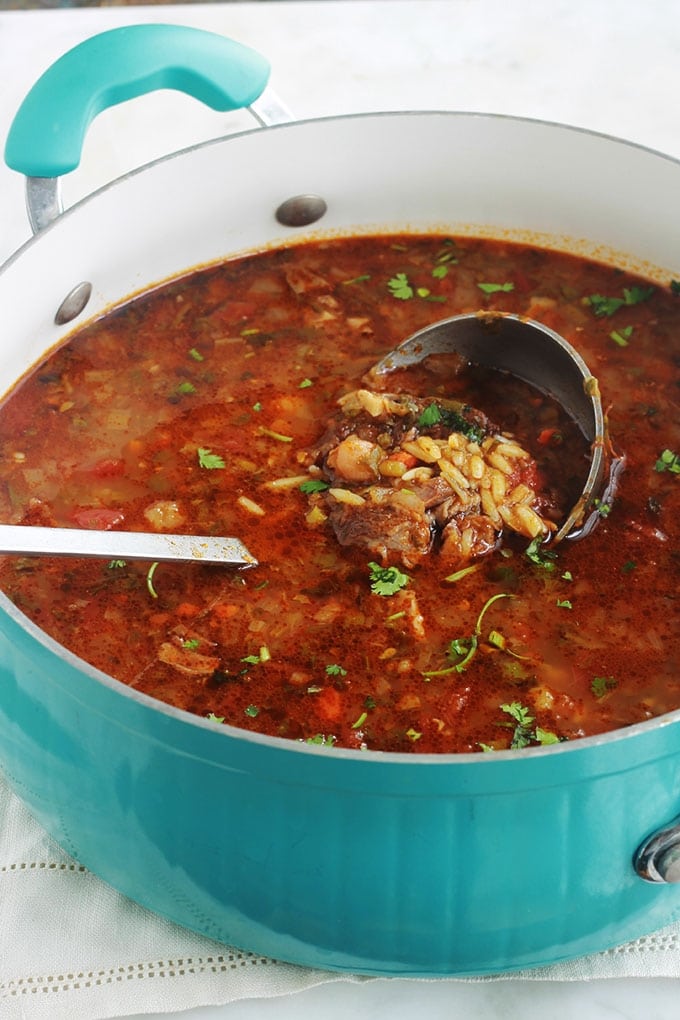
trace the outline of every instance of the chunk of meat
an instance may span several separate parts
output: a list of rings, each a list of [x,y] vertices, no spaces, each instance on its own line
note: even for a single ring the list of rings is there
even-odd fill
[[[546,535],[556,527],[551,519],[555,510],[547,494],[539,490],[536,463],[511,435],[502,433],[483,413],[458,401],[360,390],[345,394],[317,445],[303,457],[303,463],[331,483],[329,490],[309,495],[319,522],[329,521],[341,546],[362,546],[385,562],[397,561],[412,568],[435,547],[446,562],[462,562],[488,554],[500,544],[505,529],[532,539]]]

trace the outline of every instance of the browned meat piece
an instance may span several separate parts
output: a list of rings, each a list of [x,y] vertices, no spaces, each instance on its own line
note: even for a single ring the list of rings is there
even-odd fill
[[[386,489],[375,486],[369,490],[362,502],[344,503],[340,494],[328,497],[329,519],[340,544],[346,546],[364,546],[370,553],[384,561],[399,559],[406,567],[412,567],[430,551],[433,533],[432,521],[423,502],[418,497],[393,489]]]
[[[461,562],[487,554],[498,546],[505,528],[533,539],[548,534],[555,526],[543,513],[554,508],[539,486],[535,461],[511,436],[504,434],[482,413],[460,402],[358,390],[341,397],[339,410],[314,449],[307,454],[307,466],[331,484],[327,490],[309,496],[318,512],[312,524],[329,520],[341,545],[362,546],[385,562],[401,561],[407,568],[419,563],[435,545],[446,562]]]

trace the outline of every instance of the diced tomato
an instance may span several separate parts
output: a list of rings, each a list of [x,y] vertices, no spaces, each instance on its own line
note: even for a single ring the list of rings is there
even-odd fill
[[[100,530],[109,530],[124,521],[124,516],[123,511],[97,507],[79,509],[73,512],[72,519],[77,526],[85,529]]]
[[[547,445],[556,446],[563,442],[563,437],[559,429],[553,427],[544,429],[539,433],[538,442],[543,445]]]

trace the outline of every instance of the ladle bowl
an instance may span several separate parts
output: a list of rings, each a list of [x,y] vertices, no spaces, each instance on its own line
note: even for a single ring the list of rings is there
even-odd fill
[[[368,373],[370,379],[420,363],[431,355],[456,353],[472,364],[509,373],[557,400],[581,430],[591,449],[590,465],[580,496],[557,531],[549,540],[553,542],[582,537],[589,530],[584,522],[586,511],[602,493],[608,469],[606,422],[602,407],[598,383],[581,356],[563,337],[539,322],[509,313],[483,311],[453,316],[417,331],[381,359]]]

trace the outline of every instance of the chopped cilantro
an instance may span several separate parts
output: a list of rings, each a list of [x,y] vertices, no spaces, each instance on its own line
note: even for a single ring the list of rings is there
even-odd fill
[[[623,297],[613,297],[596,294],[591,295],[585,299],[585,303],[589,305],[597,317],[610,317],[622,307],[636,305],[650,299],[655,291],[655,287],[644,287],[635,286],[623,289]]]
[[[262,406],[261,402],[258,401],[252,406],[252,410],[256,412],[260,412],[262,410]]]
[[[182,646],[185,649],[190,650],[194,650],[198,648],[200,644],[199,638],[194,638],[183,641]]]
[[[556,604],[558,607],[567,609],[572,610],[573,606],[571,601],[567,599],[557,599]]]
[[[406,736],[414,743],[422,737],[422,733],[417,731],[413,728],[409,728],[406,732]]]
[[[551,571],[555,569],[555,565],[554,561],[557,557],[556,553],[544,548],[540,536],[536,536],[525,550],[525,554],[531,562],[545,570]]]
[[[191,359],[198,362],[202,362],[204,360],[204,356],[194,347],[189,350],[188,354]]]
[[[108,564],[108,569],[120,569],[126,567],[126,561],[121,559],[113,559]]]
[[[630,560],[623,564],[621,569],[623,573],[629,573],[635,570],[637,566],[636,562]]]
[[[258,426],[258,433],[261,435],[267,436],[281,442],[289,443],[293,441],[293,437],[282,434],[265,427],[266,426]]]
[[[195,393],[196,389],[194,385],[188,380],[183,380],[176,388],[176,393],[182,395],[187,395]]]
[[[612,677],[594,677],[591,682],[591,690],[596,699],[601,699],[609,692],[618,686],[618,681]]]
[[[666,447],[662,452],[656,462],[655,469],[658,473],[667,471],[673,474],[680,474],[680,454],[676,453]]]
[[[613,330],[609,335],[610,337],[618,346],[623,347],[627,346],[633,331],[633,326],[629,325],[618,330]]]
[[[397,274],[389,280],[387,285],[392,296],[400,300],[410,300],[414,295],[414,291],[405,273],[402,272]]]
[[[244,714],[252,718],[255,718],[259,715],[260,711],[259,707],[253,704],[249,704],[244,710]]]
[[[610,317],[620,308],[625,304],[624,298],[608,297],[598,294],[592,294],[584,301],[590,306],[597,317]]]
[[[444,580],[449,583],[454,583],[479,570],[481,566],[479,562],[463,568],[445,577]]]
[[[560,742],[559,737],[551,731],[547,731],[537,726],[535,729],[535,738],[542,746],[551,745]]]
[[[484,293],[488,295],[499,292],[512,292],[514,289],[514,284],[511,282],[498,283],[488,282],[477,283],[478,288]]]
[[[325,668],[326,674],[330,676],[346,676],[348,671],[341,666],[337,664],[327,664]]]
[[[367,712],[363,711],[357,719],[351,726],[352,729],[359,729],[365,722],[367,718]]]
[[[448,273],[448,266],[440,262],[440,264],[434,267],[432,271],[433,278],[438,279],[442,279],[446,277]]]
[[[320,733],[307,738],[304,742],[311,745],[315,745],[329,747],[333,746],[335,743],[337,738],[331,734],[327,736]]]
[[[342,281],[343,285],[349,285],[367,281],[371,279],[370,274],[363,274],[356,277]]]
[[[441,412],[439,406],[433,402],[424,409],[417,420],[417,425],[420,427],[426,427],[434,425],[441,421]]]
[[[518,702],[513,702],[509,704],[503,704],[500,706],[502,711],[509,715],[516,722],[511,743],[511,749],[521,749],[529,745],[535,737],[530,728],[535,718],[530,714],[530,710]]]
[[[410,577],[402,572],[395,566],[383,567],[374,562],[370,562],[369,565],[371,585],[371,591],[375,594],[383,596],[389,596],[393,595],[407,585],[410,581]]]
[[[327,482],[320,479],[310,479],[301,483],[299,487],[303,493],[308,494],[324,491],[330,487],[330,483]]]
[[[313,386],[313,381],[308,378],[304,378],[299,384],[299,388],[303,389],[304,388],[308,388],[312,386]]]
[[[209,712],[206,716],[207,720],[212,722],[219,723],[224,723],[225,717],[218,716],[212,712]]]
[[[198,448],[197,451],[198,462],[200,467],[210,470],[217,469],[223,469],[225,466],[225,462],[219,455],[215,454],[208,448]]]
[[[150,566],[146,576],[146,583],[147,589],[152,598],[158,598],[158,595],[154,587],[153,580],[155,572],[159,564],[156,560]]]

